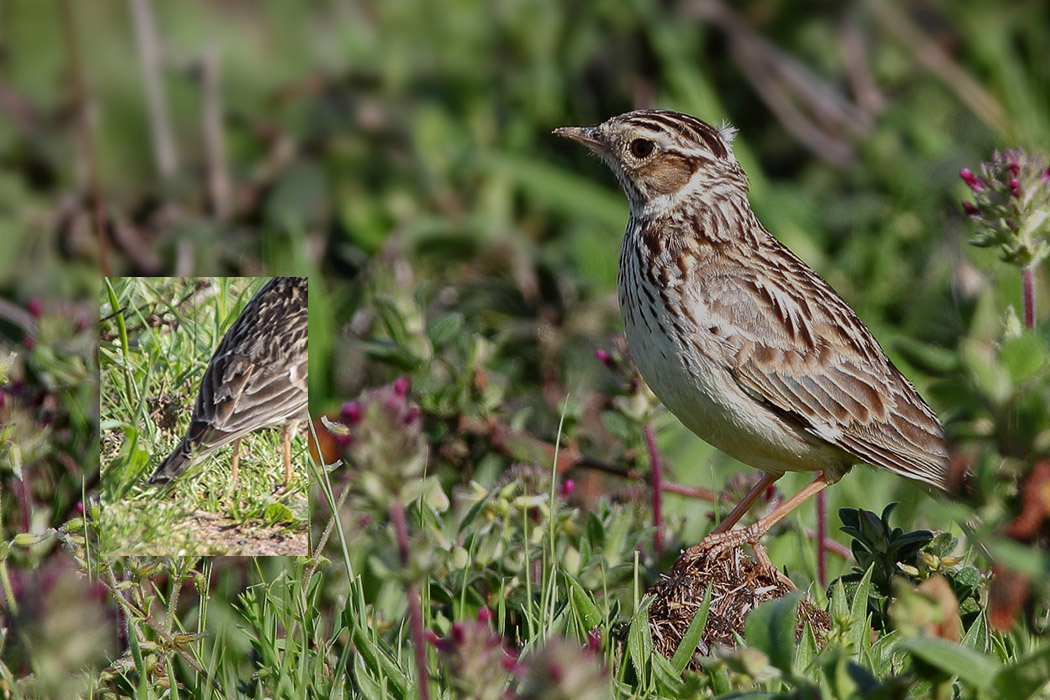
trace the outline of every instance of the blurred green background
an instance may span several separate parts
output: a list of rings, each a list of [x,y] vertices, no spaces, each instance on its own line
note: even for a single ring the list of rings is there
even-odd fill
[[[60,525],[97,478],[97,440],[90,427],[92,354],[76,346],[42,356],[34,324],[18,312],[44,299],[44,318],[70,318],[97,299],[98,275],[311,275],[311,409],[323,412],[401,374],[411,375],[438,443],[456,415],[493,416],[553,444],[563,415],[571,445],[595,459],[647,467],[638,432],[609,398],[610,375],[592,353],[613,346],[620,331],[614,276],[628,206],[601,163],[549,133],[557,126],[591,124],[636,107],[670,108],[739,127],[735,150],[751,179],[753,205],[766,227],[825,277],[851,304],[960,440],[974,438],[975,407],[961,405],[956,345],[965,333],[994,337],[1005,309],[1020,302],[1019,278],[990,251],[966,245],[973,232],[958,204],[969,193],[957,175],[1006,145],[1042,151],[1050,141],[1050,66],[1046,59],[1050,9],[1040,0],[794,2],[471,0],[118,2],[15,0],[0,4],[0,294],[13,305],[0,315],[3,346],[18,350],[10,381],[54,397],[77,431],[56,454],[41,452],[27,477],[4,457],[3,538]],[[944,511],[898,479],[858,469],[829,494],[833,505],[880,505],[901,498],[900,520],[933,526]],[[656,414],[658,438],[677,481],[718,487],[736,468],[665,415]],[[473,477],[490,484],[512,460],[465,451],[441,453],[437,471],[447,486]],[[9,555],[27,573],[56,552],[53,543]],[[672,500],[672,516],[692,515],[685,541],[707,529],[697,505]],[[1048,283],[1045,265],[1036,274],[1039,319],[1046,319]],[[79,371],[54,376],[53,363],[71,358]],[[8,407],[26,398],[8,391]]]
[[[955,175],[1002,144],[1036,148],[1048,141],[1048,70],[1045,59],[1046,6],[1039,2],[867,2],[798,4],[769,0],[728,4],[714,0],[605,2],[256,2],[134,2],[13,2],[3,6],[0,144],[0,255],[5,289],[21,298],[80,292],[92,274],[254,274],[321,271],[336,295],[334,329],[347,322],[346,281],[394,256],[409,260],[421,278],[468,285],[480,308],[551,317],[560,327],[571,326],[580,299],[610,305],[626,204],[601,164],[549,134],[558,125],[593,123],[640,105],[671,108],[740,127],[737,151],[752,180],[753,203],[766,226],[826,277],[894,352],[896,336],[949,346],[967,323],[968,307],[993,256],[966,249],[968,230],[957,206],[965,191]],[[315,386],[333,400],[346,394],[328,380]],[[106,228],[108,245],[100,249],[97,229]]]

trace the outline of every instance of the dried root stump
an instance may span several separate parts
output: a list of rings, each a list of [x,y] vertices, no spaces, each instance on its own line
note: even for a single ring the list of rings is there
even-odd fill
[[[708,585],[712,588],[710,608],[705,628],[697,647],[696,654],[708,657],[715,646],[735,646],[734,633],[743,635],[745,619],[756,606],[796,590],[795,584],[772,564],[761,545],[753,545],[754,558],[748,556],[743,545],[712,555],[706,552],[699,555],[684,553],[665,576],[649,592],[655,599],[649,609],[650,630],[655,648],[669,658],[674,654],[704,599]],[[819,640],[830,627],[828,614],[804,599],[798,609],[799,620],[796,635],[800,634],[808,620]],[[695,655],[689,667],[699,669]]]

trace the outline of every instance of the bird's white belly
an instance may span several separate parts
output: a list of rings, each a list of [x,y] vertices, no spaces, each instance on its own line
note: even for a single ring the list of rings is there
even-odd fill
[[[627,337],[634,360],[642,376],[654,393],[687,428],[712,445],[743,462],[771,473],[790,471],[818,471],[841,463],[841,453],[832,447],[810,438],[744,392],[737,384],[724,364],[717,361],[722,351],[710,348],[703,352],[705,342],[713,343],[715,339],[705,339],[704,309],[693,306],[690,311],[700,328],[687,318],[677,318],[678,326],[685,330],[685,342],[669,334],[665,329],[674,327],[670,322],[660,323],[659,317],[667,312],[662,306],[654,313],[644,305],[635,308],[635,314],[622,312]]]

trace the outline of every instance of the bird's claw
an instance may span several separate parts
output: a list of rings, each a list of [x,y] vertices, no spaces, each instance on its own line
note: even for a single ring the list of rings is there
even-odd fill
[[[751,544],[758,558],[768,560],[765,549],[758,543],[765,532],[753,525],[747,527],[710,534],[697,544],[687,549],[684,556],[692,560],[697,560],[703,558],[713,560],[728,551],[746,544]]]

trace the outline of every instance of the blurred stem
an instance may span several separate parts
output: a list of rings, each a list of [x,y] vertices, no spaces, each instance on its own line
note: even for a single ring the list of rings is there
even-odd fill
[[[313,483],[318,485],[318,491],[324,505],[333,512],[315,545],[314,550],[306,580],[312,579],[313,575],[321,560],[321,555],[334,529],[338,529],[340,544],[348,577],[353,581],[354,575],[343,528],[338,514],[350,492],[348,488],[344,489],[336,501],[329,477],[329,469],[341,464],[339,460],[330,465],[325,463],[324,452],[320,445],[317,431],[316,418],[308,421],[309,437],[318,457],[309,462]],[[354,596],[349,596],[347,601],[352,601]]]
[[[123,314],[124,309],[119,305],[119,301],[116,293],[112,286],[111,282],[108,278],[104,278],[104,280],[110,304],[114,312],[114,318],[117,324],[124,360],[121,364],[126,387],[127,395],[130,399],[138,398],[133,390],[134,386],[127,363],[126,358],[130,357],[130,353],[127,330],[125,320]]]
[[[77,129],[76,139],[83,161],[85,176],[85,187],[91,218],[99,244],[99,261],[103,278],[111,275],[108,250],[108,236],[106,230],[106,218],[102,200],[97,163],[92,136],[91,120],[88,108],[84,77],[81,69],[82,61],[76,22],[70,0],[61,0],[59,6],[68,62],[70,96]]]
[[[11,585],[7,565],[6,567],[7,558],[0,559],[0,584],[2,584],[9,609],[13,615],[18,615],[18,605],[13,592]]]
[[[582,457],[570,468],[587,468],[627,479],[639,481],[645,479],[644,474],[639,473],[632,469],[626,469],[587,457]],[[720,496],[710,489],[685,485],[665,480],[662,484],[662,492],[673,494],[686,498],[714,502],[720,499]],[[836,555],[848,561],[852,559],[852,554],[850,550],[836,541],[825,536],[821,541],[824,549],[828,552]],[[807,538],[816,540],[818,531],[809,528],[803,528],[803,532]]]
[[[164,181],[172,180],[178,169],[178,157],[162,77],[163,53],[156,29],[152,0],[128,0],[132,16],[134,32],[139,54],[152,139],[154,161],[160,178]]]
[[[917,64],[938,78],[946,88],[955,94],[989,128],[1002,135],[1012,132],[1015,128],[1005,108],[973,75],[960,65],[942,45],[923,32],[920,24],[915,21],[906,9],[907,5],[881,0],[870,0],[864,5],[872,11],[876,21],[887,34],[911,52]]]
[[[429,683],[426,665],[426,652],[419,595],[414,584],[406,582],[405,587],[410,616],[410,624],[421,700],[430,700]],[[395,498],[389,510],[396,537],[401,564],[404,572],[408,572],[410,561],[409,540],[406,511],[399,498]]]
[[[177,604],[181,588],[183,573],[181,569],[181,559],[180,564],[173,567],[174,569],[169,575],[169,582],[171,582],[172,586],[168,601],[166,620],[166,634],[172,634],[177,614]]]
[[[826,495],[823,491],[817,494],[816,506],[817,510],[817,568],[818,580],[821,586],[825,587],[827,583],[826,570],[827,546],[826,548],[827,524]]]
[[[231,181],[226,146],[223,116],[219,51],[214,48],[208,48],[200,58],[198,73],[202,96],[202,126],[205,149],[207,182],[213,213],[218,220],[227,220],[233,209]]]
[[[84,546],[85,560],[87,565],[86,574],[89,582],[93,582],[97,574],[92,561],[92,540],[91,533],[95,532],[97,537],[98,532],[96,528],[97,524],[92,517],[87,496],[87,477],[86,475],[81,478],[81,503],[84,508],[83,516],[84,528]]]
[[[571,465],[571,468],[585,468],[620,477],[626,479],[639,481],[644,479],[644,476],[633,469],[626,469],[591,458],[583,456],[578,461]],[[720,498],[713,490],[701,487],[685,485],[670,481],[662,481],[662,492],[670,493],[689,498],[713,502]]]
[[[1031,329],[1035,329],[1035,303],[1034,280],[1034,267],[1031,263],[1021,268],[1024,317],[1025,328]]]
[[[207,650],[205,642],[207,638],[207,625],[210,596],[209,597],[213,572],[214,557],[204,557],[200,574],[207,588],[198,592],[199,605],[198,606],[196,635],[199,635],[196,645],[196,653],[199,658],[206,658]],[[198,673],[198,683],[200,678]]]
[[[547,520],[548,530],[547,540],[550,547],[549,561],[550,567],[547,577],[548,581],[552,582],[556,579],[559,560],[557,550],[558,521],[557,474],[562,435],[564,435],[564,423],[569,404],[569,397],[567,393],[561,407],[558,429],[551,464],[550,485],[549,512]],[[544,595],[541,599],[541,612],[546,620],[553,620],[556,616],[555,604],[557,596],[547,596],[548,587],[544,587]],[[546,607],[546,603],[550,604],[549,613]]]
[[[833,539],[825,538],[823,541],[823,546],[828,553],[833,554],[848,562],[853,561],[853,555],[849,548]],[[816,530],[803,526],[802,531],[807,538],[815,541],[817,537]]]
[[[14,490],[19,504],[20,511],[22,518],[22,532],[30,532],[32,521],[32,498],[25,473],[20,469],[16,471],[17,484]],[[12,446],[17,449],[17,444]]]
[[[662,474],[662,463],[656,442],[653,428],[651,423],[646,423],[643,432],[646,445],[650,460],[651,470],[650,474],[652,497],[653,520],[655,529],[654,545],[657,556],[663,555],[664,547],[662,509],[662,495],[663,491]]]
[[[138,606],[133,599],[141,600],[144,596],[141,590],[139,596],[134,596],[132,589],[122,584],[128,579],[123,573],[119,580],[111,562],[106,565],[105,572],[107,576],[99,579],[108,590],[112,599],[117,603],[118,629],[130,639],[131,635],[139,633],[131,627],[137,621],[148,626],[159,639],[162,647],[168,654],[177,654],[201,677],[207,680],[218,692],[221,698],[223,693],[222,683],[205,669],[201,662],[194,653],[195,649],[177,643],[170,633],[159,626],[157,622],[149,613]],[[141,589],[142,581],[138,582]]]

